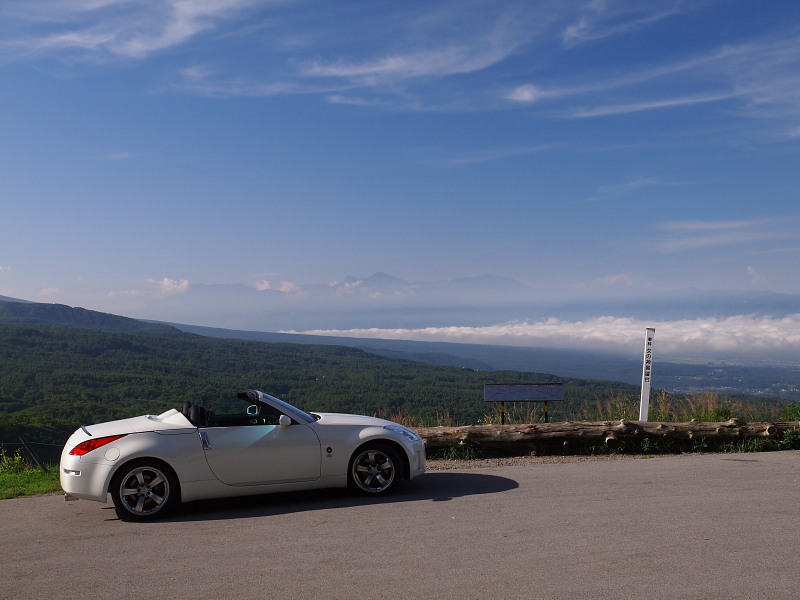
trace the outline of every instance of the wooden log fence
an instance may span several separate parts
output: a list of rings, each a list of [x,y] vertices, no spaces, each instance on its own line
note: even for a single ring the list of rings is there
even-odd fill
[[[450,427],[430,427],[414,429],[425,441],[426,447],[430,450],[456,446],[476,446],[486,449],[505,451],[528,449],[533,451],[543,444],[561,444],[565,447],[601,443],[611,450],[619,447],[623,440],[641,440],[647,438],[690,441],[696,439],[732,440],[752,437],[765,438],[778,438],[783,432],[800,429],[800,422],[756,422],[750,423],[735,419],[723,422],[707,422],[693,421],[681,423],[632,421],[623,419],[619,421],[545,423],[513,425],[481,425]]]

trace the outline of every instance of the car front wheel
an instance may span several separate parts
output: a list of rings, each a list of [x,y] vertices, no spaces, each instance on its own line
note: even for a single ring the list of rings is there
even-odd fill
[[[360,448],[353,456],[350,461],[349,474],[349,483],[351,488],[360,493],[367,495],[375,495],[387,493],[395,487],[401,476],[401,460],[396,451],[389,447],[375,444]]]
[[[122,520],[150,520],[165,514],[178,502],[179,491],[176,477],[168,467],[159,461],[142,459],[123,466],[113,478],[110,491],[117,514]]]

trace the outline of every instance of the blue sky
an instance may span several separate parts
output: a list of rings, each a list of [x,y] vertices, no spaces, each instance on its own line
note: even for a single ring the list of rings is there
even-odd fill
[[[512,278],[554,297],[656,294],[691,287],[800,293],[800,204],[800,3],[786,1],[545,1],[364,2],[225,0],[5,0],[0,6],[0,294],[160,319],[159,302],[203,283],[280,290],[385,272],[408,281],[436,281],[491,273]]]

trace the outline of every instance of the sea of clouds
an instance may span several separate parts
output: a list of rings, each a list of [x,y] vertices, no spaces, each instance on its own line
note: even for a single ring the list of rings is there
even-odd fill
[[[785,364],[800,364],[800,313],[778,318],[746,315],[717,318],[702,318],[666,321],[644,321],[633,318],[605,316],[573,321],[552,318],[536,321],[521,321],[481,327],[455,326],[408,329],[399,328],[325,329],[285,332],[333,336],[449,342],[513,346],[550,347],[630,353],[641,352],[646,328],[655,328],[655,345],[660,355],[680,360],[701,358],[708,360],[749,357],[754,359],[771,358]]]

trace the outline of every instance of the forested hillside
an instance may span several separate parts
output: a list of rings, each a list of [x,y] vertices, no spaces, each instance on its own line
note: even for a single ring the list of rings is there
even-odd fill
[[[0,427],[64,425],[61,429],[72,430],[77,424],[149,413],[159,413],[188,399],[210,405],[233,396],[235,391],[247,388],[262,389],[307,409],[372,414],[406,414],[429,423],[444,421],[461,424],[474,423],[493,408],[482,401],[484,383],[554,381],[549,375],[515,372],[482,372],[451,367],[440,367],[376,356],[354,348],[252,342],[212,339],[172,331],[121,333],[54,325],[0,324]],[[610,394],[634,393],[636,389],[629,385],[570,380],[565,392],[570,408]],[[569,412],[567,406],[553,408],[557,415]]]

